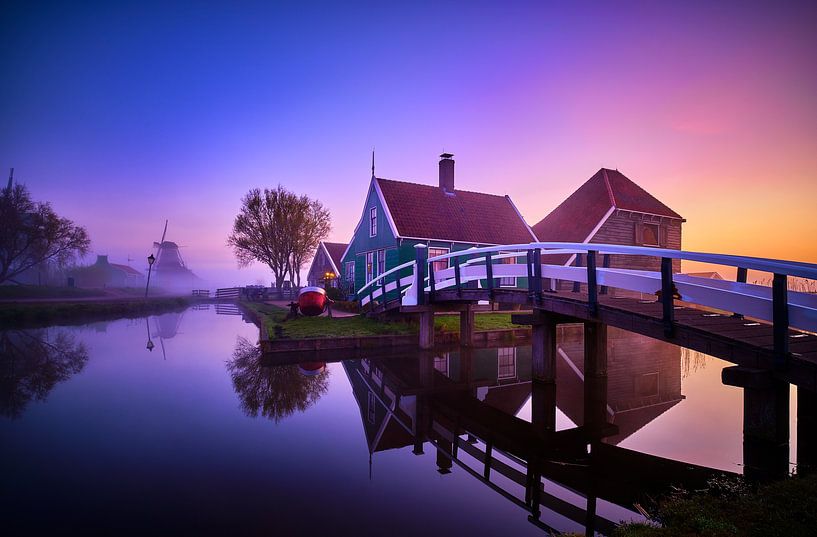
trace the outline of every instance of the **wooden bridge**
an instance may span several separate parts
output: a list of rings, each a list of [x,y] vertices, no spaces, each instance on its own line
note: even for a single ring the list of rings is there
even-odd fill
[[[587,323],[621,328],[712,355],[751,370],[773,370],[788,381],[815,392],[817,384],[817,294],[789,290],[790,280],[817,279],[817,265],[779,260],[620,245],[549,242],[474,248],[429,258],[424,244],[416,245],[416,259],[377,276],[357,293],[365,311],[411,313],[420,315],[420,347],[431,348],[434,344],[433,314],[440,311],[461,311],[461,340],[467,345],[473,334],[473,305],[480,303],[514,304],[534,310],[532,315],[514,317],[518,323],[534,325],[534,348],[560,323]],[[673,260],[687,260],[737,268],[736,282],[673,273]],[[625,267],[632,256],[655,258],[656,271],[633,270]],[[772,274],[772,287],[746,282],[749,270]],[[517,285],[507,288],[498,283],[513,278]],[[563,263],[567,257],[575,260],[570,266]]]

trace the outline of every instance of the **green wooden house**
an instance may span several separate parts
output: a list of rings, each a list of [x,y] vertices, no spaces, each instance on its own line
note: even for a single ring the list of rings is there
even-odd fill
[[[509,197],[454,189],[454,156],[445,152],[440,157],[438,186],[377,178],[373,171],[361,217],[342,259],[343,277],[355,292],[378,275],[398,265],[415,259],[415,245],[421,243],[427,245],[429,257],[476,247],[532,242],[537,239]],[[499,286],[513,287],[523,284],[512,278],[501,278]],[[448,261],[443,261],[433,267],[439,271],[448,267]]]

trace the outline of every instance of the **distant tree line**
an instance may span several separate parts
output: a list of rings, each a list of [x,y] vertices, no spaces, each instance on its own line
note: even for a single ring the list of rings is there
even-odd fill
[[[61,267],[81,256],[86,254],[90,246],[90,240],[86,230],[70,220],[57,215],[49,203],[37,202],[33,201],[25,185],[10,185],[0,193],[0,283],[10,282],[17,283],[15,279],[28,270],[43,264]]]
[[[303,195],[299,196],[279,185],[274,189],[252,189],[242,199],[242,206],[234,222],[232,231],[228,238],[228,245],[232,247],[240,267],[244,267],[256,261],[266,264],[273,272],[276,288],[280,289],[287,277],[299,287],[301,283],[300,271],[314,253],[320,241],[327,237],[331,229],[331,218],[329,212],[320,202]]]

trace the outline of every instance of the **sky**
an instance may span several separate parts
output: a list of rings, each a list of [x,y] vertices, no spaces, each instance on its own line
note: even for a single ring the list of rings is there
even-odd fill
[[[57,212],[88,228],[94,252],[140,268],[168,218],[168,238],[184,246],[182,253],[191,269],[218,283],[269,283],[271,272],[260,265],[239,271],[226,241],[243,195],[252,188],[282,186],[322,201],[333,214],[332,241],[347,242],[359,220],[371,172],[371,151],[375,147],[377,176],[436,185],[438,154],[455,153],[457,188],[509,195],[532,226],[602,167],[617,168],[687,219],[683,232],[683,249],[817,262],[817,2],[682,2],[675,6],[662,2],[416,2],[411,5],[383,2],[5,2],[0,10],[0,123],[0,170],[15,167],[15,178],[29,187],[35,199],[51,202]]]

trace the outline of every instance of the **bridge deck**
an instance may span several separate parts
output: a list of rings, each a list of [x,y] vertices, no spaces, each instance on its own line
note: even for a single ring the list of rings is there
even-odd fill
[[[539,302],[534,303],[527,290],[496,289],[492,293],[484,289],[438,290],[430,300],[431,308],[455,307],[458,303],[488,300],[502,304],[517,304],[565,317],[562,322],[578,322],[592,320],[698,351],[749,368],[772,369],[774,362],[773,328],[771,324],[735,317],[728,313],[719,314],[712,311],[689,307],[679,301],[675,307],[674,335],[665,336],[661,302],[600,295],[598,312],[595,316],[591,314],[585,293],[563,292],[545,292]],[[788,366],[777,374],[787,381],[810,390],[817,390],[817,335],[789,329],[790,358]],[[405,312],[416,311],[420,307],[402,307],[392,305]]]

